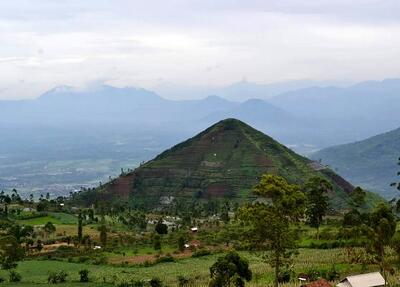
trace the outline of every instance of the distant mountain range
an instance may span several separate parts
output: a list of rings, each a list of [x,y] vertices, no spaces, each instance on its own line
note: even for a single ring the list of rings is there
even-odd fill
[[[387,80],[380,82],[366,82],[348,87],[310,87],[312,82],[303,81],[265,86],[244,82],[216,90],[214,94],[199,100],[172,100],[164,98],[151,91],[135,88],[118,88],[107,86],[81,90],[63,86],[50,90],[36,99],[13,101],[0,101],[0,126],[2,133],[0,139],[0,189],[8,189],[16,186],[26,190],[48,191],[53,189],[55,184],[67,184],[74,187],[84,183],[91,183],[106,180],[108,175],[116,175],[121,167],[131,167],[151,158],[167,147],[188,137],[225,118],[237,118],[269,135],[300,153],[306,155],[325,147],[357,141],[400,126],[397,108],[400,104],[400,80]],[[84,168],[89,162],[96,162],[96,170],[89,172]],[[240,99],[235,94],[243,96],[244,101],[235,101],[226,99]],[[52,184],[43,189],[43,183],[48,180]],[[298,91],[295,87],[307,87]],[[248,99],[255,96],[260,99]]]
[[[399,182],[400,178],[396,175],[400,170],[400,166],[396,164],[400,154],[400,128],[390,132],[378,135],[359,142],[332,147],[322,150],[312,155],[312,158],[317,160],[321,159],[322,163],[327,164],[337,172],[349,180],[354,184],[359,185],[372,191],[378,192],[382,195],[389,199],[399,195],[399,191],[396,188],[389,185],[394,182]]]
[[[285,110],[293,115],[304,119],[308,119],[315,122],[317,131],[325,140],[320,144],[325,146],[361,140],[374,135],[392,130],[400,126],[400,119],[398,111],[400,104],[400,79],[390,79],[379,82],[375,81],[364,82],[346,88],[330,87],[313,87],[285,93],[271,99],[271,103]]]
[[[215,124],[193,137],[168,149],[131,172],[125,173],[95,190],[79,194],[77,198],[83,203],[87,205],[113,200],[130,200],[133,204],[152,208],[156,208],[173,200],[182,198],[200,201],[205,200],[226,199],[242,203],[257,198],[251,191],[263,174],[275,174],[283,176],[288,182],[302,184],[310,177],[317,176],[323,177],[332,182],[334,188],[329,195],[331,200],[331,207],[338,209],[345,208],[350,201],[349,194],[353,189],[352,185],[329,169],[321,167],[310,160],[295,153],[268,136],[258,131],[246,124],[236,119],[226,119]]]

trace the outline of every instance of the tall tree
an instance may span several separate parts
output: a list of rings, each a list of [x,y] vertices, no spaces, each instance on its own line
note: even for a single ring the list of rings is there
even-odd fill
[[[304,186],[304,191],[306,195],[307,199],[306,210],[306,215],[307,223],[312,227],[317,228],[317,239],[319,239],[319,228],[322,222],[324,216],[326,215],[329,204],[327,195],[328,191],[332,190],[332,185],[325,179],[318,177],[314,177],[309,179]]]
[[[50,222],[47,222],[44,227],[44,231],[48,234],[51,234],[55,232],[56,231],[56,227]]]
[[[103,248],[106,248],[107,242],[107,229],[105,219],[103,215],[101,219],[100,232],[100,241],[102,245]]]
[[[353,206],[357,208],[361,206],[365,203],[366,192],[360,187],[358,186],[350,193],[350,197],[352,201]]]
[[[7,236],[1,236],[0,239],[0,266],[4,269],[9,269],[14,268],[17,266],[16,262],[20,260],[24,257],[24,251],[23,249],[20,245],[18,241],[14,236],[9,235]]]
[[[254,246],[267,251],[267,262],[274,268],[275,272],[274,285],[278,287],[279,281],[278,282],[282,267],[287,266],[295,252],[296,246],[294,233],[290,228],[290,224],[297,221],[303,217],[306,199],[304,194],[298,185],[288,184],[284,178],[274,175],[263,175],[260,182],[254,189],[254,193],[259,196],[268,199],[269,203],[257,203],[248,205],[240,209],[239,214],[239,218],[249,224],[249,233],[247,237]]]
[[[78,218],[78,229],[77,234],[78,232],[78,242],[80,243],[82,242],[83,232],[82,221],[82,217],[81,213],[79,213]]]
[[[387,205],[381,202],[370,215],[370,227],[369,234],[370,244],[369,249],[374,255],[376,260],[379,265],[381,270],[383,273],[386,281],[386,277],[388,267],[388,263],[386,259],[385,247],[391,243],[396,230],[396,219],[392,209]]]

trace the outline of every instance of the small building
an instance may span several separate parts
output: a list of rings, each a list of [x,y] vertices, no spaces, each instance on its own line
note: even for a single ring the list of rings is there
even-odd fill
[[[198,231],[198,228],[196,227],[192,227],[191,230],[194,234],[195,233]]]
[[[339,287],[378,287],[385,286],[385,280],[382,275],[378,272],[374,272],[370,273],[362,274],[357,275],[349,276],[339,282],[336,286]]]
[[[298,280],[302,282],[306,282],[309,281],[309,277],[308,275],[304,273],[300,273],[298,276]]]
[[[319,280],[308,283],[309,284],[302,285],[302,287],[332,287],[332,286],[327,280],[323,279],[319,279]]]

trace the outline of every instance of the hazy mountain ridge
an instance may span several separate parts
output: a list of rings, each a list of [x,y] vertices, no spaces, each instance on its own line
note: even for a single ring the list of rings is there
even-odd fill
[[[378,135],[359,142],[327,148],[320,151],[311,156],[315,159],[321,159],[323,163],[328,164],[340,174],[356,185],[360,185],[373,191],[376,191],[387,198],[391,198],[398,195],[398,191],[389,185],[393,182],[398,181],[397,174],[399,167],[396,162],[400,155],[400,128],[390,132]]]
[[[0,126],[2,133],[0,140],[0,162],[4,168],[0,180],[0,188],[8,189],[18,182],[18,187],[28,190],[32,187],[29,179],[31,173],[42,172],[48,160],[63,161],[62,167],[57,167],[52,173],[60,174],[58,182],[62,182],[64,172],[81,174],[82,170],[75,162],[65,163],[69,161],[81,160],[87,162],[96,161],[100,171],[97,175],[85,177],[83,182],[105,180],[109,174],[118,174],[119,167],[131,167],[144,160],[148,160],[170,145],[204,129],[211,124],[225,118],[237,118],[258,129],[303,154],[326,147],[356,141],[400,126],[400,120],[397,115],[397,108],[400,104],[400,80],[387,80],[380,82],[366,82],[346,88],[338,87],[312,87],[282,94],[267,101],[260,99],[250,99],[244,102],[229,101],[218,94],[201,99],[181,101],[166,99],[151,91],[137,88],[119,88],[104,86],[81,90],[63,86],[56,88],[33,100],[0,101]],[[112,171],[105,167],[114,159]],[[8,175],[12,171],[15,178],[10,181]],[[83,181],[79,180],[73,183],[79,185]],[[379,97],[386,97],[380,104]],[[246,86],[252,83],[241,83]],[[99,159],[103,162],[100,166]]]

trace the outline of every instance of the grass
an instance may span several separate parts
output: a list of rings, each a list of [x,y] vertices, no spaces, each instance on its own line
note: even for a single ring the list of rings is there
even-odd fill
[[[94,286],[111,286],[109,285],[104,285],[104,279],[108,284],[134,280],[148,280],[154,277],[160,278],[163,282],[169,286],[177,286],[177,277],[181,275],[194,280],[197,286],[206,286],[209,280],[209,268],[215,261],[219,255],[211,255],[199,258],[187,258],[174,262],[157,264],[149,267],[139,266],[132,266],[120,267],[109,265],[93,265],[82,263],[70,263],[62,261],[30,260],[19,263],[17,270],[22,276],[22,282],[17,284],[3,284],[3,286],[42,286],[39,284],[46,284],[49,272],[63,270],[68,273],[68,282],[62,286],[82,286],[78,283],[74,283],[79,280],[78,272],[83,269],[87,269],[90,271],[89,276]],[[301,249],[299,255],[295,260],[295,264],[296,272],[304,272],[312,267],[320,269],[330,269],[333,263],[342,276],[363,271],[361,265],[352,264],[347,261],[344,249],[317,250],[309,249]],[[242,256],[246,257],[250,263],[250,267],[253,272],[253,279],[247,286],[262,286],[271,285],[273,278],[273,272],[270,266],[264,262],[259,253],[247,252],[240,252]],[[7,279],[7,273],[1,269],[0,276]],[[375,266],[369,266],[369,270],[376,270]]]
[[[20,220],[17,220],[18,223],[24,225],[29,225],[33,226],[40,225],[44,225],[48,222],[50,222],[56,225],[69,224],[76,224],[78,219],[74,216],[69,214],[63,213],[54,212],[52,213],[48,213],[48,214],[44,216],[40,216],[32,218]]]
[[[59,219],[55,218],[51,216],[43,216],[34,218],[29,219],[19,220],[17,222],[22,225],[32,225],[30,226],[44,225],[48,222],[50,222],[56,225],[61,224],[62,224],[62,221]]]

